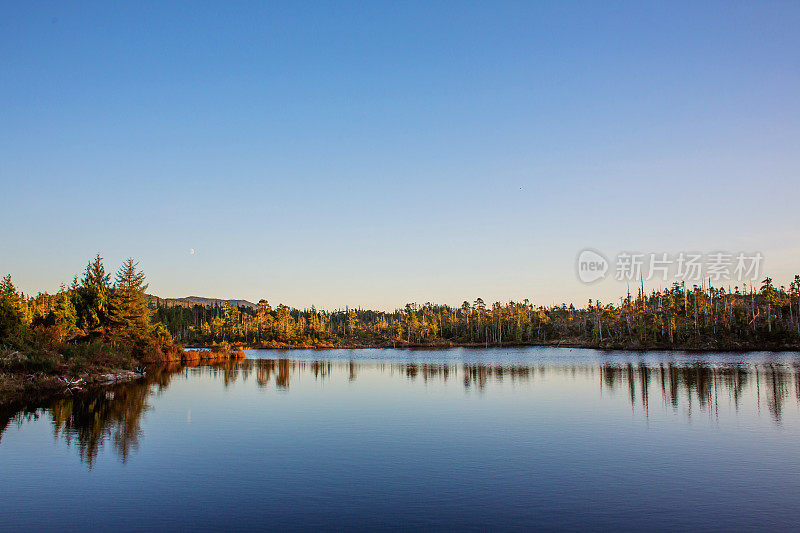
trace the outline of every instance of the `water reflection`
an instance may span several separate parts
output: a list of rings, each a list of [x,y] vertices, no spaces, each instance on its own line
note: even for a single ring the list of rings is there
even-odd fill
[[[92,468],[102,446],[109,442],[122,462],[126,462],[132,451],[137,449],[142,435],[141,422],[143,414],[150,408],[149,401],[150,396],[166,389],[169,385],[171,376],[182,369],[178,366],[151,368],[146,379],[98,390],[75,394],[67,398],[56,400],[44,408],[26,408],[14,414],[0,415],[0,437],[7,424],[12,420],[19,425],[31,420],[38,420],[41,415],[50,416],[55,438],[61,438],[70,446],[75,445],[82,461]]]
[[[399,363],[317,360],[259,359],[202,365],[174,365],[149,368],[145,379],[99,391],[78,393],[69,398],[57,400],[44,407],[27,408],[15,413],[0,413],[0,439],[10,423],[21,425],[44,416],[50,418],[54,437],[77,449],[81,460],[91,468],[103,446],[110,445],[123,464],[137,450],[143,437],[142,418],[152,408],[151,399],[168,389],[174,377],[211,376],[228,388],[239,382],[244,383],[254,374],[256,387],[289,391],[294,383],[305,377],[321,381],[338,379],[357,384],[359,377],[368,370],[399,379],[427,384],[452,382],[483,394],[491,384],[510,386],[552,381],[582,381],[597,386],[600,397],[623,393],[632,407],[639,409],[648,417],[654,401],[676,413],[680,406],[690,418],[694,412],[719,415],[720,404],[729,403],[737,413],[744,399],[756,406],[759,417],[763,408],[774,423],[780,425],[786,404],[793,401],[800,406],[800,363],[717,364],[664,362],[657,364],[637,363],[498,365],[474,363]]]

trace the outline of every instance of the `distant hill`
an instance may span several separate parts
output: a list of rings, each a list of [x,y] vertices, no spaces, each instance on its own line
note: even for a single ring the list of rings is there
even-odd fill
[[[162,298],[152,295],[146,295],[147,299],[147,303],[149,307],[155,307],[159,306],[164,307],[192,307],[197,305],[209,307],[216,305],[223,306],[227,301],[234,306],[255,308],[257,305],[246,300],[228,299],[210,298],[194,296],[190,296],[181,298]]]

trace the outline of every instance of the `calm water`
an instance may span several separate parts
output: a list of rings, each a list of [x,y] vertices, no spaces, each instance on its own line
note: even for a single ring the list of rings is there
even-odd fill
[[[247,361],[222,365],[153,369],[144,381],[18,413],[0,413],[0,529],[7,529],[262,529],[362,528],[381,529],[603,529],[798,530],[800,526],[800,354],[686,355],[658,353],[628,354],[549,348],[461,350],[249,351]]]

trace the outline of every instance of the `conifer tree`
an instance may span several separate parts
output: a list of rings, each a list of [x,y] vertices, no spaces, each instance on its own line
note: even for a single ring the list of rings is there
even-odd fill
[[[7,275],[0,282],[0,343],[5,343],[18,344],[22,339],[25,329],[24,313],[22,308],[23,302],[20,296],[12,282],[11,275]]]
[[[77,290],[76,309],[78,320],[78,326],[88,333],[103,330],[107,327],[108,323],[110,296],[111,289],[110,284],[110,274],[106,274],[101,256],[97,254],[94,260],[87,265],[84,275]]]
[[[151,312],[146,306],[145,292],[148,286],[145,282],[145,274],[137,269],[138,264],[130,257],[123,264],[116,273],[110,308],[110,323],[115,337],[125,340],[131,340],[146,335],[149,331],[149,324]]]
[[[54,321],[55,325],[59,328],[61,336],[59,340],[63,340],[72,336],[76,328],[76,311],[70,298],[70,294],[62,284],[59,292],[56,298],[56,302],[53,311]]]

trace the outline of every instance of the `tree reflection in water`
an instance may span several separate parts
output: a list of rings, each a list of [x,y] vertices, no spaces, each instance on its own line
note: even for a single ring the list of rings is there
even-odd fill
[[[188,372],[204,374],[221,380],[226,389],[239,382],[245,383],[254,372],[257,388],[273,387],[288,391],[294,377],[307,376],[315,380],[344,379],[354,383],[367,369],[410,381],[437,382],[446,383],[452,379],[469,389],[483,391],[491,384],[534,382],[556,377],[597,381],[601,395],[618,391],[625,394],[632,408],[640,406],[647,415],[651,406],[651,396],[657,395],[666,408],[676,411],[682,406],[689,417],[696,411],[717,414],[721,402],[729,402],[737,412],[744,396],[755,402],[759,412],[764,405],[774,423],[780,424],[785,404],[793,398],[800,404],[800,364],[777,364],[773,363],[712,365],[697,362],[689,364],[663,363],[585,364],[490,365],[477,363],[395,363],[321,360],[259,359],[216,363],[209,365],[173,365],[149,368],[146,377],[137,381],[54,401],[44,408],[27,408],[15,413],[0,413],[0,439],[9,422],[20,424],[44,415],[51,417],[55,437],[77,447],[81,460],[91,468],[103,446],[109,442],[123,463],[137,450],[143,436],[142,419],[151,408],[150,399],[168,389],[175,375],[186,376]]]

